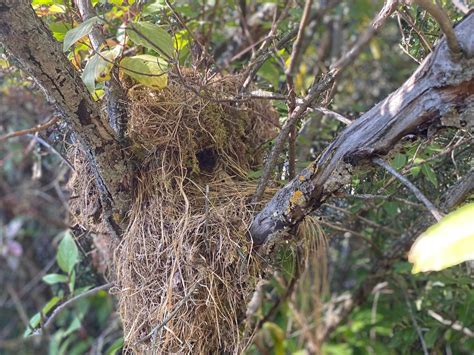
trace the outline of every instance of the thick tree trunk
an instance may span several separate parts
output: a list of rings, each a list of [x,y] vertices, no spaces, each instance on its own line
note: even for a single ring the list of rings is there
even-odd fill
[[[460,121],[472,119],[474,107],[474,38],[472,34],[474,30],[474,13],[470,13],[455,29],[457,37],[464,54],[460,60],[453,59],[444,38],[417,70],[401,87],[345,129],[339,136],[323,153],[319,158],[276,194],[273,198],[255,218],[249,230],[256,245],[261,245],[291,231],[307,215],[320,206],[325,199],[351,181],[351,173],[355,166],[368,161],[373,157],[387,154],[401,138],[409,134],[422,132],[445,116],[455,114]]]
[[[81,144],[95,173],[97,182],[106,219],[114,234],[119,234],[123,226],[123,217],[128,206],[131,180],[131,170],[129,161],[125,152],[121,147],[105,117],[101,116],[99,107],[91,98],[78,73],[69,62],[63,53],[60,45],[52,36],[49,30],[36,15],[29,2],[0,0],[0,41],[10,54],[14,56],[43,89],[50,100],[55,104]]]

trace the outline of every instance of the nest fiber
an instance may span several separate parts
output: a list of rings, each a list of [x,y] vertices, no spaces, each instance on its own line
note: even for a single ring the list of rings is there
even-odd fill
[[[260,268],[247,233],[254,208],[249,202],[256,185],[246,178],[248,172],[261,164],[265,143],[274,137],[278,116],[267,101],[257,100],[234,102],[225,99],[237,95],[242,81],[234,76],[217,77],[205,83],[196,75],[187,75],[183,80],[170,80],[168,87],[157,91],[139,85],[129,89],[129,111],[128,136],[137,166],[134,188],[134,197],[130,207],[128,227],[114,253],[113,269],[126,346],[137,353],[157,352],[162,353],[202,353],[236,351],[243,341],[241,325],[245,315],[245,309],[259,276]],[[90,203],[76,203],[82,211],[91,210]]]

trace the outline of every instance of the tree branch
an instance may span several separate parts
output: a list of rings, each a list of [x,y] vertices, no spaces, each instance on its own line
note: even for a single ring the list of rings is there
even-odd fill
[[[377,31],[380,29],[389,17],[396,9],[398,5],[398,0],[389,0],[377,15],[368,28],[355,43],[350,50],[339,59],[332,67],[329,73],[320,80],[314,83],[301,103],[290,114],[284,126],[275,140],[274,145],[266,162],[253,199],[254,203],[258,202],[261,198],[270,179],[274,168],[292,127],[306,112],[320,94],[331,87],[334,82],[347,66],[355,59]]]
[[[99,107],[92,99],[80,77],[62,51],[60,44],[55,41],[46,25],[37,17],[29,2],[22,1],[14,2],[7,0],[0,0],[0,41],[10,54],[18,60],[23,68],[32,76],[45,93],[49,100],[55,104],[59,112],[74,133],[75,138],[79,141],[94,172],[106,221],[114,235],[119,236],[125,224],[124,217],[128,208],[131,180],[130,174],[132,170],[127,154],[120,146],[106,118],[101,116]]]
[[[33,134],[44,130],[50,127],[55,125],[58,121],[59,117],[55,116],[51,118],[50,118],[47,122],[40,124],[35,127],[27,129],[21,130],[20,130],[6,134],[2,136],[0,136],[0,142],[11,138],[25,135],[29,134]]]
[[[315,210],[334,192],[351,182],[351,174],[353,167],[374,157],[386,155],[401,138],[410,133],[418,133],[424,131],[431,124],[438,121],[442,116],[453,111],[462,114],[474,105],[474,45],[471,32],[474,25],[474,14],[469,14],[455,29],[457,37],[466,55],[458,61],[453,60],[444,38],[417,70],[401,87],[346,128],[315,162],[305,169],[294,179],[277,193],[273,198],[255,218],[250,228],[250,234],[257,246],[293,230],[307,214]]]

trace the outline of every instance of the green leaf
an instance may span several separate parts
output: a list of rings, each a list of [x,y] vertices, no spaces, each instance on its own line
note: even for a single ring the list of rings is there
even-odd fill
[[[63,22],[53,22],[48,25],[49,28],[53,35],[55,39],[59,41],[63,41],[67,32],[69,31],[70,27],[67,23]]]
[[[167,86],[167,81],[168,77],[165,71],[168,65],[164,61],[157,57],[149,55],[138,55],[136,56],[123,58],[120,64],[122,71],[139,82],[147,86],[155,88],[163,88]]]
[[[174,50],[173,39],[168,33],[159,26],[148,22],[136,22],[130,24],[130,28],[125,31],[129,37],[135,44],[140,45],[153,50],[169,59],[173,58]]]
[[[435,173],[431,167],[427,164],[423,164],[425,165],[422,165],[421,170],[423,174],[433,185],[433,186],[437,187],[438,185],[437,177]]]
[[[78,253],[78,249],[72,235],[70,231],[66,231],[62,240],[59,245],[58,250],[56,257],[57,262],[62,271],[67,272],[65,273],[70,274],[78,260],[79,255]]]
[[[449,214],[443,218],[436,224],[427,229],[424,233],[417,238],[410,251],[407,259],[414,264],[412,271],[413,273],[430,271],[438,271],[458,264],[468,260],[474,260],[474,222],[474,202],[464,206]]]
[[[106,50],[98,54],[93,55],[88,61],[86,65],[82,74],[82,79],[90,92],[93,93],[95,92],[95,83],[105,81],[110,79],[110,72],[113,67],[113,63],[116,58],[120,53],[120,47],[117,47],[112,50]]]
[[[407,159],[406,155],[402,154],[397,154],[391,163],[391,165],[394,169],[398,170],[405,166]]]
[[[105,354],[108,355],[116,355],[121,348],[123,347],[124,343],[124,341],[122,337],[117,339],[116,339],[106,351]]]
[[[45,275],[42,279],[44,282],[50,285],[56,284],[59,283],[64,283],[68,281],[68,277],[66,275],[58,274],[47,274],[49,275]]]
[[[68,31],[65,35],[63,45],[63,52],[67,51],[73,44],[85,36],[91,33],[95,25],[102,21],[97,17],[91,17],[76,27]]]

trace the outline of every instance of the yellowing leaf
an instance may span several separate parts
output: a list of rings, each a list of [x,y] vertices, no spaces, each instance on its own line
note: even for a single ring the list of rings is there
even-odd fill
[[[416,240],[409,253],[408,260],[414,264],[412,273],[432,271],[438,271],[458,264],[470,260],[474,260],[474,203],[470,203],[449,214],[434,225],[429,228]]]
[[[167,86],[168,77],[166,73],[167,63],[157,57],[150,55],[138,55],[136,56],[123,58],[120,64],[121,65],[121,69],[124,73],[141,83],[149,87],[158,88],[163,88]]]
[[[120,53],[121,48],[117,46],[117,47],[112,50],[106,50],[98,54],[93,55],[89,60],[86,65],[82,74],[82,78],[86,86],[92,94],[95,90],[95,82],[101,82],[106,81],[110,79],[110,72],[113,66],[113,62]]]

